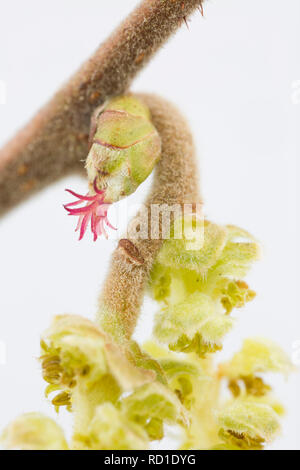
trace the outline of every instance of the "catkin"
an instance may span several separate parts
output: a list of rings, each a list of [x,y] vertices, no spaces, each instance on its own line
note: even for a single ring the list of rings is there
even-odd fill
[[[150,234],[147,239],[128,238],[121,240],[113,255],[109,272],[100,297],[97,321],[103,329],[112,335],[116,341],[121,342],[130,338],[135,328],[143,299],[146,284],[153,262],[162,243],[162,239],[151,239]],[[201,203],[197,182],[198,178],[195,157],[195,151],[192,136],[186,121],[175,107],[165,100],[156,96],[143,94],[138,96],[149,106],[152,116],[152,120],[162,139],[162,158],[156,167],[153,185],[145,205],[148,210],[153,204],[167,204],[166,208],[175,204],[197,204]],[[138,214],[130,224],[136,226],[142,221],[142,214]],[[156,221],[152,219],[152,223]]]

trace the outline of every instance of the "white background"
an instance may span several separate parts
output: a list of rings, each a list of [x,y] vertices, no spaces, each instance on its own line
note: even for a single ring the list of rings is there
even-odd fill
[[[251,231],[264,245],[264,255],[249,277],[250,284],[258,293],[257,299],[243,310],[237,312],[237,326],[227,338],[221,357],[227,357],[239,348],[244,337],[251,336],[266,336],[275,340],[292,356],[294,342],[300,340],[299,281],[299,155],[300,93],[293,96],[293,83],[300,79],[300,0],[253,0],[249,2],[237,0],[213,0],[205,5],[205,19],[198,13],[193,17],[188,29],[184,26],[134,82],[133,90],[159,93],[177,103],[187,117],[193,130],[198,150],[201,184],[207,217],[219,223],[237,224]],[[110,255],[117,242],[100,240],[95,245],[89,235],[80,244],[74,233],[74,219],[67,217],[61,205],[69,199],[63,190],[66,186],[83,193],[86,188],[86,181],[70,177],[53,185],[25,204],[20,206],[0,221],[0,330],[1,352],[6,345],[6,362],[0,359],[0,429],[21,412],[36,410],[55,416],[54,412],[43,395],[44,385],[36,358],[39,354],[39,335],[48,326],[55,313],[74,313],[93,318],[96,310],[96,298],[107,269]],[[0,79],[7,84],[7,102],[0,106],[0,146],[4,143],[54,92],[136,4],[137,0],[55,0],[39,1],[1,0],[0,25]],[[300,449],[299,416],[299,377],[295,373],[287,383],[279,377],[270,378],[287,409],[282,435],[272,447],[278,449]],[[140,339],[148,338],[154,306],[147,300],[137,334]],[[148,181],[130,200],[132,204],[142,200],[149,185]],[[63,424],[70,423],[69,414],[62,412],[57,419]],[[120,235],[125,224],[124,220],[120,225]]]

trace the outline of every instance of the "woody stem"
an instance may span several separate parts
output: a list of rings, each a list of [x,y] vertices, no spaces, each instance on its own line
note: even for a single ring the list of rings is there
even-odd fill
[[[82,163],[88,152],[88,136],[91,116],[94,109],[111,96],[121,94],[128,88],[133,79],[156,52],[196,8],[202,7],[202,0],[144,0],[137,8],[64,86],[15,137],[0,150],[0,214],[23,200],[37,190],[70,172],[82,170]]]
[[[137,237],[134,228],[144,223],[145,211],[140,212],[131,223],[128,232],[128,237],[120,241],[118,248],[114,252],[108,275],[100,298],[97,319],[98,324],[119,343],[126,343],[130,338],[136,325],[143,299],[145,289],[151,268],[162,243],[162,239],[152,239],[151,234],[151,224],[157,224],[161,227],[161,218],[154,220],[151,208],[155,205],[159,205],[162,213],[177,204],[195,204],[200,203],[197,181],[197,173],[192,135],[184,119],[174,106],[162,99],[152,95],[138,95],[150,108],[153,122],[161,137],[162,143],[162,157],[156,168],[153,186],[145,205],[148,221],[148,236],[141,238]]]

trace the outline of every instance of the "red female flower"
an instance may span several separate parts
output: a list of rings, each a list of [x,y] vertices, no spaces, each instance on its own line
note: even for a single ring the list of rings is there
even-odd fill
[[[105,225],[114,230],[116,230],[116,228],[112,226],[108,220],[107,213],[110,204],[104,202],[105,196],[105,190],[98,190],[95,179],[93,186],[95,193],[96,194],[92,196],[88,194],[84,196],[76,193],[68,189],[65,190],[79,199],[77,201],[64,205],[64,207],[69,213],[69,215],[74,215],[79,217],[78,223],[76,229],[77,232],[80,228],[80,240],[82,239],[87,229],[89,222],[91,223],[91,230],[94,236],[94,241],[103,234],[107,239],[108,237],[105,229]],[[73,206],[80,205],[78,204],[87,202],[87,204],[78,208],[73,208]]]

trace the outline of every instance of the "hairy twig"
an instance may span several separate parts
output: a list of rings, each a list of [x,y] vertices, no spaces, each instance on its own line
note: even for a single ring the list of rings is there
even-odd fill
[[[196,8],[202,8],[202,0],[145,0],[127,19],[107,41],[103,43],[95,53],[24,129],[19,132],[0,152],[0,213],[4,212],[40,188],[69,172],[82,169],[82,159],[86,158],[88,147],[88,136],[91,115],[96,106],[104,102],[110,96],[123,93],[128,87],[135,76],[169,37]]]
[[[162,239],[152,239],[150,232],[139,239],[138,227],[145,224],[145,214],[142,210],[132,222],[127,239],[121,240],[113,256],[110,269],[100,300],[98,319],[103,329],[108,332],[119,342],[129,339],[134,330],[144,294],[145,287],[153,262],[162,243]],[[197,183],[197,174],[193,139],[185,120],[174,106],[162,99],[151,95],[139,95],[150,108],[153,122],[162,139],[162,160],[158,163],[152,189],[145,205],[148,219],[147,224],[149,230],[153,224],[160,224],[162,219],[154,220],[159,214],[153,215],[151,208],[155,205],[160,205],[161,211],[168,211],[176,204],[194,204],[200,202]]]

